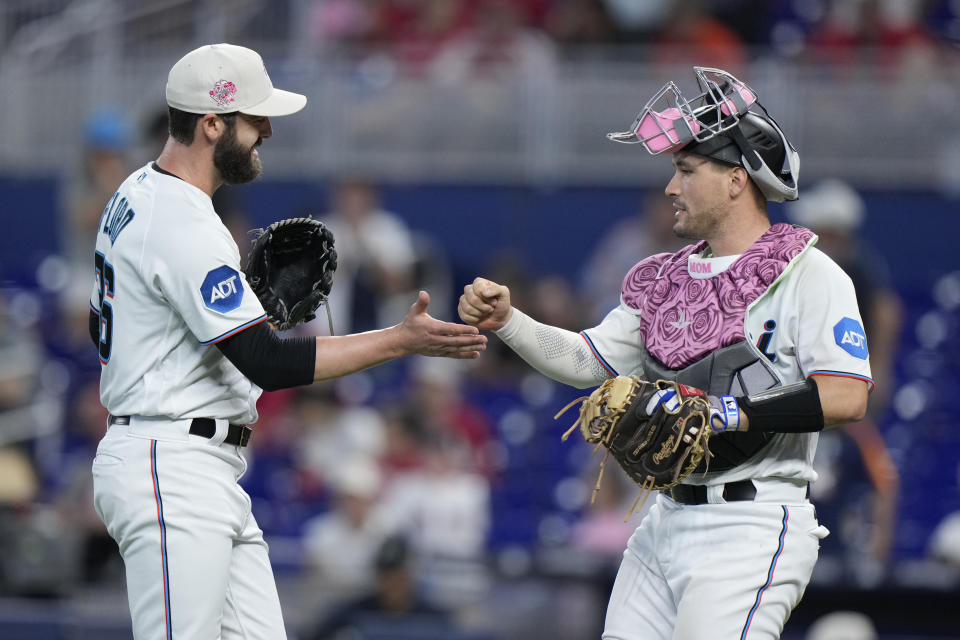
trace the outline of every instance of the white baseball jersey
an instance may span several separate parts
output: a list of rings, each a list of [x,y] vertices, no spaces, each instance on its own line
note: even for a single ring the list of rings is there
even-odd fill
[[[131,175],[124,182],[101,214],[96,241],[96,280],[90,306],[100,317],[101,401],[111,414],[181,418],[222,418],[246,425],[257,420],[256,403],[261,391],[212,345],[266,318],[262,306],[246,285],[236,244],[214,210],[210,197],[198,188],[149,164]]]
[[[837,264],[817,248],[809,247],[791,264],[771,287],[746,310],[744,331],[747,340],[756,347],[758,354],[766,357],[784,385],[799,382],[814,374],[857,378],[872,383],[865,336],[852,282]],[[751,478],[778,477],[813,481],[816,477],[812,464],[818,437],[817,433],[777,434],[762,455],[728,471],[710,475],[709,485]],[[642,375],[638,368],[640,360],[639,329],[640,311],[621,303],[596,327],[583,332],[606,367],[616,375]],[[730,266],[739,256],[712,258],[690,256],[688,271],[693,278],[713,278]],[[704,484],[704,477],[695,475],[687,479],[689,483]]]
[[[608,640],[699,638],[779,638],[788,615],[800,600],[818,557],[819,542],[826,534],[806,496],[806,482],[816,479],[812,466],[818,433],[778,433],[753,459],[726,471],[688,477],[686,484],[707,484],[710,504],[687,506],[661,494],[628,543],[610,598],[603,637]],[[851,280],[829,257],[809,245],[765,292],[746,308],[743,334],[759,355],[766,357],[783,385],[798,382],[813,374],[858,378],[871,383],[866,341]],[[640,312],[622,302],[600,325],[582,333],[609,374],[633,375],[640,372]],[[732,265],[739,256],[708,258],[690,255],[686,271],[693,279],[714,277]],[[755,500],[723,503],[722,484],[751,478],[757,492]],[[702,555],[684,552],[694,547],[706,550]],[[687,319],[682,315],[674,325],[682,327]]]
[[[100,443],[92,466],[95,509],[116,542],[124,561],[134,637],[140,640],[185,638],[278,639],[285,636],[280,604],[262,532],[251,512],[251,499],[237,482],[247,468],[239,446],[225,442],[228,423],[251,423],[257,418],[255,403],[261,392],[212,344],[266,318],[260,302],[245,286],[237,246],[213,209],[211,198],[201,190],[151,165],[131,174],[108,203],[100,219],[95,252],[97,281],[90,305],[100,317],[101,401],[112,414],[130,418],[110,426]],[[190,434],[191,418],[215,418],[216,434],[209,436]]]

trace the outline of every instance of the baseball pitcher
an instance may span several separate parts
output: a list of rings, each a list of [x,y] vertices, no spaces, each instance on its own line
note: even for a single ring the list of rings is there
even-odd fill
[[[271,118],[295,113],[304,107],[307,97],[274,88],[258,53],[229,43],[199,47],[172,65],[166,86],[170,136],[159,158],[129,176],[106,205],[98,226],[95,257],[96,280],[90,303],[90,331],[102,364],[101,401],[110,413],[109,425],[93,463],[95,508],[123,555],[134,636],[138,639],[206,638],[275,640],[286,636],[264,537],[251,510],[251,499],[237,483],[247,467],[243,454],[257,417],[256,402],[262,391],[290,387],[348,374],[410,353],[473,359],[486,345],[476,328],[434,320],[426,312],[430,297],[423,291],[402,322],[388,329],[347,336],[280,338],[271,327],[286,328],[309,318],[329,292],[336,261],[332,235],[319,222],[306,219],[279,222],[262,231],[246,263],[254,277],[248,281],[238,248],[212,206],[211,196],[220,185],[250,182],[260,173],[259,147],[272,133]]]

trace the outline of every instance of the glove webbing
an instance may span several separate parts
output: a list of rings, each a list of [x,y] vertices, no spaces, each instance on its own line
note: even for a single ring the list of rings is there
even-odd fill
[[[616,419],[624,411],[622,410],[616,414],[611,414],[610,419],[602,422],[601,433],[596,434],[598,439],[591,454],[591,458],[601,446],[608,445],[613,433],[613,425]],[[624,519],[626,523],[633,513],[642,509],[653,488],[654,481],[652,477],[648,477],[640,486],[641,490]],[[601,461],[598,476],[591,494],[590,504],[594,504],[602,482],[606,463],[610,453],[609,447],[605,446],[605,455]],[[584,396],[570,402],[553,417],[555,421],[575,404],[589,399],[589,396]],[[581,416],[572,425],[562,436],[560,440],[565,441],[577,429],[581,422]],[[679,445],[679,439],[674,449]]]
[[[590,504],[594,504],[596,496],[599,491],[607,459],[609,456],[609,448],[607,448],[604,456],[601,461],[599,474],[593,490],[591,496]],[[554,416],[554,421],[562,415],[573,406],[578,403],[589,399],[589,396],[584,396],[570,402]],[[572,433],[576,431],[582,420],[582,415],[573,424],[561,437],[561,441],[566,441]],[[595,444],[591,457],[596,453],[597,449],[601,447],[604,443],[602,439]],[[608,428],[604,436],[608,441],[612,433],[612,429]]]

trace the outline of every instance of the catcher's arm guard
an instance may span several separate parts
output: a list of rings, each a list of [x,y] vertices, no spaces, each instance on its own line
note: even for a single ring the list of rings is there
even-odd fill
[[[556,415],[555,420],[577,402],[582,402],[578,419],[563,436],[564,441],[578,426],[586,441],[606,450],[593,496],[600,486],[607,456],[612,454],[623,469],[642,489],[627,517],[642,505],[650,491],[666,489],[678,484],[692,473],[705,455],[709,455],[708,442],[712,429],[710,425],[711,408],[704,391],[663,379],[652,383],[633,376],[620,376],[608,380],[586,397],[571,402]]]
[[[251,288],[260,301],[271,323],[279,330],[289,329],[314,318],[316,309],[325,302],[333,284],[333,276],[337,266],[337,255],[332,232],[321,222],[308,217],[283,219],[263,229],[252,229],[253,243],[244,266],[244,271]],[[333,328],[328,305],[327,310],[331,336]]]

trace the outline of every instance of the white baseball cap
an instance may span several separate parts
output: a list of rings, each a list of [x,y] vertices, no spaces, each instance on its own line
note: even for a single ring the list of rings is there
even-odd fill
[[[169,106],[190,113],[222,113],[239,112],[256,116],[282,116],[297,112],[305,106],[307,98],[303,95],[274,88],[261,57],[257,52],[244,47],[228,44],[213,44],[200,47],[184,55],[170,70],[166,87],[166,99]]]
[[[850,184],[833,178],[823,180],[804,192],[799,201],[786,205],[786,216],[790,221],[815,230],[830,230],[842,232],[850,232],[855,230],[862,224],[865,213],[865,204],[858,192]]]

